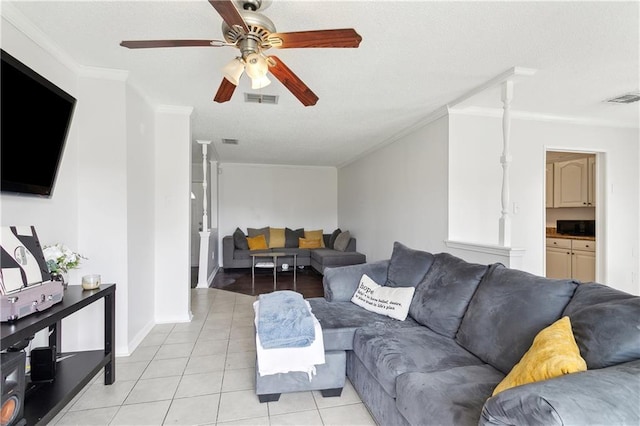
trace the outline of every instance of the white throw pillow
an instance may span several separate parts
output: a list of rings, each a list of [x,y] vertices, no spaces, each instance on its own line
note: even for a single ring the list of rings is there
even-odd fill
[[[380,286],[367,275],[363,274],[358,288],[350,300],[355,304],[369,311],[388,316],[401,321],[405,321],[415,291],[415,287],[392,287]]]

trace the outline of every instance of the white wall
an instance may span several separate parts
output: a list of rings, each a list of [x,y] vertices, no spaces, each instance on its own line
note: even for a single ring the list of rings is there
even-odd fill
[[[319,229],[323,229],[325,233],[331,233],[337,226],[337,173],[335,168],[224,163],[218,165],[221,172],[218,176],[219,200],[219,231],[220,241],[224,236],[231,235],[238,226],[245,232],[247,227],[260,228],[265,227]]]
[[[398,241],[413,248],[436,252],[445,251],[444,241],[447,237],[448,171],[448,118],[443,117],[405,137],[350,164],[339,169],[338,194],[338,215],[340,228],[350,230],[357,239],[358,251],[366,254],[368,262],[390,258],[394,241]]]
[[[160,106],[156,111],[155,124],[155,200],[154,204],[155,216],[155,314],[156,322],[163,323],[190,321],[190,236],[191,146],[191,119],[192,107],[183,107]]]
[[[104,282],[116,282],[116,355],[129,354],[156,321],[172,317],[189,320],[189,263],[180,264],[181,256],[188,256],[188,232],[190,135],[189,114],[173,112],[159,115],[141,94],[126,85],[126,73],[112,70],[89,69],[77,64],[64,52],[58,51],[18,13],[2,6],[2,48],[78,99],[53,195],[50,199],[5,195],[0,195],[1,225],[35,225],[43,244],[62,243],[88,257],[79,270],[72,270],[69,276],[71,285],[79,285],[81,276],[88,273],[101,273]],[[63,321],[63,350],[68,351],[103,347],[103,305],[99,303],[86,308]],[[159,126],[161,138],[156,138],[156,121],[162,122]],[[156,307],[158,289],[163,298]],[[156,234],[163,238],[158,244]],[[158,226],[158,209],[161,220]]]
[[[565,123],[527,120],[513,118],[512,123],[511,151],[513,159],[510,169],[511,202],[519,205],[519,214],[512,214],[512,246],[526,249],[522,269],[544,276],[544,254],[545,202],[544,171],[546,150],[574,150],[603,153],[598,159],[600,179],[603,185],[599,193],[602,200],[597,209],[605,215],[604,229],[598,229],[599,263],[598,280],[616,288],[640,295],[638,250],[639,240],[628,236],[638,234],[640,215],[638,192],[640,181],[638,155],[639,129],[613,128]],[[490,243],[497,241],[500,206],[501,171],[500,160],[502,141],[501,119],[466,115],[455,113],[450,116],[451,174],[450,206],[451,212],[451,235],[465,240]],[[464,215],[457,212],[474,213]]]
[[[153,248],[155,244],[155,210],[154,206],[155,180],[155,166],[154,162],[155,144],[155,115],[153,107],[134,89],[129,86],[127,92],[126,106],[127,124],[127,225],[128,279],[128,324],[129,350],[136,347],[155,322],[154,296],[155,292],[155,261]]]

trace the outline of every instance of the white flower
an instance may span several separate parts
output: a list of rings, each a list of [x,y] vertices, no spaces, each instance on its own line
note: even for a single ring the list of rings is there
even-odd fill
[[[50,246],[45,246],[43,252],[49,271],[53,273],[59,273],[61,272],[66,273],[70,269],[78,268],[81,259],[86,259],[81,255],[74,252],[67,247],[61,244],[57,244]]]

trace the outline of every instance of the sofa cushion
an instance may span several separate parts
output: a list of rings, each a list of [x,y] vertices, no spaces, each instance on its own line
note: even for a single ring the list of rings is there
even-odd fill
[[[311,249],[321,248],[322,247],[321,242],[322,241],[318,239],[306,238],[299,238],[298,243],[300,248]]]
[[[400,322],[391,318],[367,311],[354,304],[349,301],[342,301],[330,302],[322,298],[311,298],[307,300],[310,304],[313,313],[320,323],[323,331],[323,337],[325,350],[353,350],[353,337],[356,329],[365,326],[400,328],[409,327],[422,327],[410,318],[405,321]]]
[[[415,287],[423,278],[431,266],[434,256],[430,253],[412,249],[398,242],[394,242],[393,250],[389,266],[387,280],[385,285],[393,287],[407,286],[411,286]]]
[[[304,238],[306,239],[313,240],[318,239],[320,242],[320,246],[325,249],[325,245],[323,232],[322,228],[318,230],[304,230]]]
[[[248,237],[247,239],[248,245],[250,250],[261,250],[268,249],[268,247],[265,236],[262,234],[260,234],[254,237]]]
[[[457,367],[442,371],[425,373],[421,372],[415,372],[403,374],[398,377],[396,387],[397,398],[396,405],[403,417],[412,425],[423,425],[430,424],[437,425],[476,426],[481,415],[482,408],[487,398],[491,395],[491,391],[502,378],[503,374],[487,364]]]
[[[546,425],[637,425],[640,417],[640,405],[637,400],[640,393],[640,359],[604,369],[590,370],[513,388],[488,399],[483,408],[479,424],[500,426],[511,425]]]
[[[240,228],[236,228],[236,229],[233,234],[233,237],[235,249],[242,250],[247,250],[249,249],[247,240],[246,236],[242,231]]]
[[[300,228],[295,230],[289,228],[285,228],[285,248],[295,248],[299,247],[298,239],[304,237],[304,229]]]
[[[557,377],[567,374],[586,371],[587,367],[585,362],[580,353],[572,332],[570,318],[566,316],[539,332],[535,338],[532,345],[522,358],[499,384],[494,390],[492,395],[494,396],[503,391],[517,386]]]
[[[589,369],[602,368],[640,358],[640,298],[606,286],[601,284],[591,283],[578,286],[574,296],[565,309],[564,314],[570,317],[574,334],[581,353],[588,365]]]
[[[329,238],[329,243],[327,247],[327,248],[332,249],[334,249],[334,245],[335,241],[338,236],[342,232],[340,228],[335,229]]]
[[[269,227],[266,227],[262,228],[247,228],[247,233],[248,237],[255,237],[259,235],[263,235],[265,236],[265,240],[268,247],[269,241]]]
[[[435,255],[434,261],[422,281],[417,285],[415,294],[409,312],[412,317],[419,323],[428,327],[440,334],[453,338],[456,334],[468,305],[480,281],[488,269],[486,265],[473,264],[446,253],[440,253]]]
[[[363,274],[358,288],[351,299],[353,303],[369,311],[384,315],[402,321],[406,319],[411,302],[415,289],[414,287],[394,287],[382,286],[378,284],[365,274]]]
[[[392,397],[396,397],[396,378],[403,373],[414,372],[428,372],[446,370],[454,367],[484,364],[481,360],[460,346],[452,339],[438,334],[423,326],[398,328],[364,327],[355,331],[353,343],[354,353],[387,393]]]
[[[339,234],[336,239],[335,239],[333,248],[338,251],[343,252],[345,252],[348,246],[351,239],[351,236],[349,231],[344,231]]]
[[[519,361],[531,345],[537,333],[560,318],[561,314],[571,298],[578,283],[572,280],[559,280],[544,278],[522,271],[507,268],[500,264],[493,264],[489,269],[480,283],[466,311],[455,339],[462,346],[499,370],[506,374]]]
[[[269,248],[285,248],[285,228],[273,228],[269,227]]]

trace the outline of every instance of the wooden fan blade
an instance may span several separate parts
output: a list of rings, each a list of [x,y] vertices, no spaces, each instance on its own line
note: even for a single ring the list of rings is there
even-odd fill
[[[127,41],[122,41],[119,45],[130,49],[147,48],[155,48],[178,47],[217,47],[221,45],[211,44],[220,42],[217,40],[131,40]]]
[[[309,89],[307,85],[288,68],[280,59],[275,56],[268,57],[276,64],[269,67],[269,71],[305,106],[310,106],[315,105],[319,98]]]
[[[353,29],[334,29],[332,30],[302,31],[300,32],[270,33],[268,39],[272,47],[283,48],[357,48],[363,38]]]
[[[248,27],[243,18],[234,4],[232,0],[209,0],[209,2],[219,14],[228,26],[232,28],[235,26],[240,26],[247,32],[249,31]]]
[[[230,100],[235,90],[236,86],[224,77],[213,100],[218,103],[222,103],[226,102]]]

